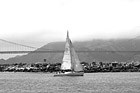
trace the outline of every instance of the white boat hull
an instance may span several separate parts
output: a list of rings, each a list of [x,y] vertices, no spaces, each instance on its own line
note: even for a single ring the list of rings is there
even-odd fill
[[[68,76],[84,76],[84,72],[73,72],[75,73],[71,72],[69,73],[65,73],[55,74],[54,77],[55,77]]]

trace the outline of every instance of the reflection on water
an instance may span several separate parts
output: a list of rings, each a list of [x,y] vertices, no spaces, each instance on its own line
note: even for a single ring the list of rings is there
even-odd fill
[[[0,93],[140,93],[140,73],[87,73],[83,76],[85,77],[53,77],[53,74],[41,73],[21,73],[5,72],[1,72],[0,75]]]

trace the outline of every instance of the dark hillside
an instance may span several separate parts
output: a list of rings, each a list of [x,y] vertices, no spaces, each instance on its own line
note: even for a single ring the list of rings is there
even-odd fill
[[[75,42],[73,43],[76,50],[77,51],[97,51],[95,52],[83,52],[78,53],[80,60],[81,61],[91,62],[95,60],[98,61],[122,61],[120,62],[135,60],[140,60],[140,53],[137,51],[140,51],[140,40],[138,39],[131,40],[129,39],[120,39],[118,40],[96,40],[81,42]],[[9,59],[5,61],[6,60],[0,60],[0,63],[21,63],[19,62],[30,63],[43,62],[45,58],[48,63],[52,63],[61,62],[63,55],[63,53],[29,53],[29,54],[19,57],[9,58]],[[46,50],[55,51],[64,50],[65,42],[53,42],[45,45],[34,51],[42,51]],[[104,52],[105,51],[107,52]]]

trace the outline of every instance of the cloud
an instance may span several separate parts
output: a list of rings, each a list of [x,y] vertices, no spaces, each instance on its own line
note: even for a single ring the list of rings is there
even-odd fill
[[[0,18],[0,23],[1,27],[0,29],[1,33],[0,36],[1,38],[16,42],[21,42],[27,44],[35,45],[35,47],[38,43],[38,46],[49,42],[58,41],[65,41],[66,31],[69,30],[70,34],[70,36],[74,41],[79,40],[99,39],[121,38],[125,38],[134,37],[138,34],[139,34],[138,30],[135,30],[135,26],[136,27],[140,26],[140,16],[139,12],[140,6],[140,2],[136,0],[81,0],[50,0],[52,1],[44,0],[39,1],[37,0],[29,0],[31,1],[26,0],[22,1],[16,0],[9,0],[8,2],[6,1],[0,1],[0,9],[1,13]]]

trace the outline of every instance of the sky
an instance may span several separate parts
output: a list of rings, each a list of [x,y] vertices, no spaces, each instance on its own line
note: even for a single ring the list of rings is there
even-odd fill
[[[14,42],[31,46],[39,47],[46,44],[50,42],[59,41],[65,41],[67,29],[69,31],[70,37],[73,41],[80,41],[96,39],[110,39],[129,38],[133,38],[139,36],[140,36],[140,1],[138,0],[0,0],[0,39],[3,39]]]

